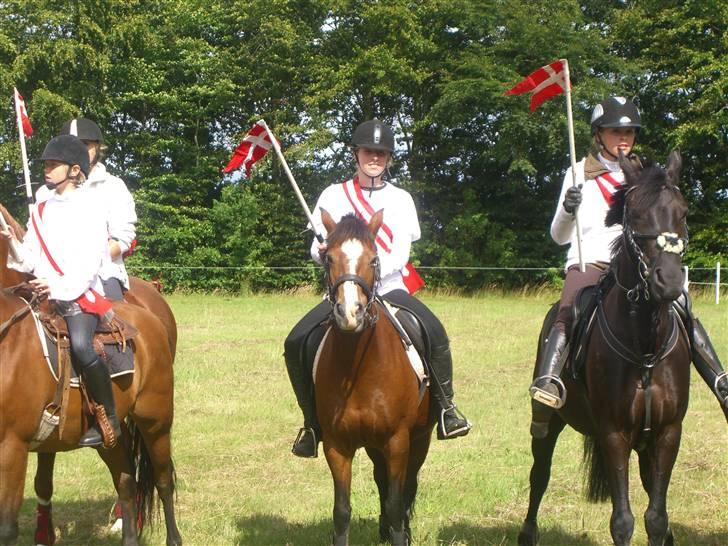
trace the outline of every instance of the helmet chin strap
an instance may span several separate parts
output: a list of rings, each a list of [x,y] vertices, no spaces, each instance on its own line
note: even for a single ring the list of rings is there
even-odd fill
[[[387,170],[387,165],[385,164],[384,168],[377,175],[373,176],[368,175],[366,176],[372,180],[369,187],[370,195],[374,188],[376,179],[383,180],[383,176]],[[356,160],[359,171],[363,173],[363,170],[357,154],[356,152],[355,155]]]
[[[73,182],[72,178],[69,176],[73,166],[68,165],[67,168],[66,175],[64,179],[56,183],[45,181],[44,184],[46,188],[52,191],[57,189],[57,187],[69,180]]]

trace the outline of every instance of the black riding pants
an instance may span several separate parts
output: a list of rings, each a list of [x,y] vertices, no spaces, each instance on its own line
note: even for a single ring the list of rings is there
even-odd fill
[[[63,316],[68,326],[73,364],[78,374],[83,374],[84,370],[90,365],[95,362],[98,356],[93,347],[93,338],[99,319],[97,315],[83,312],[76,314]]]

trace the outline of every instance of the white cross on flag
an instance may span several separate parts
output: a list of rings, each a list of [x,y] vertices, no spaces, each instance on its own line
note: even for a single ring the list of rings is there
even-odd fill
[[[23,131],[25,136],[30,137],[33,133],[33,129],[30,122],[25,105],[23,97],[19,93],[16,88],[14,90],[15,95],[15,99],[20,114],[20,118],[22,125]]]
[[[531,96],[530,108],[531,112],[535,111],[538,106],[544,101],[565,91],[564,59],[562,59],[551,63],[536,70],[504,94],[509,95],[513,95],[530,92]]]
[[[250,176],[252,166],[266,154],[273,145],[270,136],[266,130],[263,120],[259,120],[246,135],[234,151],[233,155],[222,172],[228,173],[241,167],[244,167],[246,176]]]

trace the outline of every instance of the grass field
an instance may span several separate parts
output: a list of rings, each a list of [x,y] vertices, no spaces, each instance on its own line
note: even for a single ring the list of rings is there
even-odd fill
[[[169,298],[180,326],[176,376],[176,415],[173,440],[178,479],[178,522],[186,545],[318,545],[330,543],[333,488],[325,459],[301,460],[289,453],[301,420],[282,360],[282,342],[289,329],[318,299],[313,295],[265,295],[245,297],[174,295]],[[528,388],[539,324],[554,294],[468,296],[426,295],[422,298],[438,314],[450,334],[455,362],[456,401],[475,425],[469,437],[449,442],[434,441],[420,476],[420,489],[413,529],[416,545],[514,545],[527,505],[530,455]],[[668,509],[678,545],[728,545],[728,436],[725,420],[709,390],[693,372],[690,403],[680,451],[669,490]],[[609,530],[610,504],[587,504],[581,493],[581,436],[567,428],[556,449],[551,483],[541,509],[542,545],[611,545]],[[120,540],[107,532],[106,519],[115,498],[109,475],[92,449],[58,455],[53,516],[61,536],[58,544],[115,544]],[[363,452],[356,457],[353,470],[351,544],[377,544],[378,503],[369,462]],[[728,361],[728,304],[698,298],[694,306],[724,359]],[[31,487],[36,458],[31,455],[21,520],[20,544],[32,543],[35,498]],[[646,544],[642,515],[647,501],[637,479],[636,457],[632,456],[631,497],[636,523],[634,544]],[[144,538],[144,544],[164,544],[163,524]]]

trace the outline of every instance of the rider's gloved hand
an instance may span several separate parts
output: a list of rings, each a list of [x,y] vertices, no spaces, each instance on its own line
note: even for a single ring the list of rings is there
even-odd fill
[[[572,186],[567,189],[563,203],[564,210],[570,214],[574,214],[574,213],[580,204],[582,200],[581,186]]]

